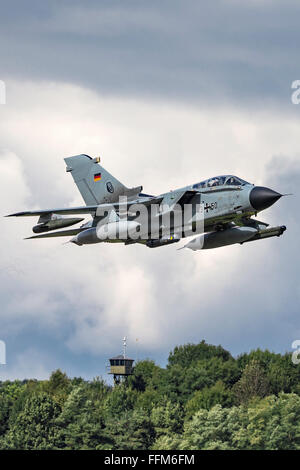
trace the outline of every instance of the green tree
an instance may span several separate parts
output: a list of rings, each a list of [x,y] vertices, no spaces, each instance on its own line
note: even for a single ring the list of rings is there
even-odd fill
[[[261,450],[300,450],[300,397],[295,394],[287,394],[281,393],[279,397],[269,396],[255,404],[249,406],[248,411],[248,417],[249,423],[247,427],[247,435],[248,445],[250,449]]]
[[[166,386],[164,389],[165,394],[172,402],[184,405],[194,392],[205,387],[213,384],[208,372],[204,367],[198,367],[196,362],[192,366],[185,368],[177,364],[174,365],[167,370],[166,381]]]
[[[106,423],[106,435],[112,444],[107,446],[98,446],[98,449],[127,450],[140,450],[149,449],[154,441],[155,433],[153,425],[149,417],[145,416],[142,410],[131,410],[125,412],[118,416],[111,416]]]
[[[281,392],[289,393],[297,390],[298,385],[300,381],[300,368],[292,362],[291,353],[287,353],[283,355],[274,353],[267,350],[263,351],[260,349],[251,351],[249,354],[240,355],[237,360],[238,367],[242,370],[252,361],[254,360],[258,361],[259,365],[263,368],[268,378],[269,384],[269,390],[271,394],[277,394]]]
[[[151,420],[154,426],[156,438],[158,438],[164,435],[172,436],[172,435],[181,433],[183,430],[184,412],[179,403],[175,404],[168,400],[165,400],[162,404],[152,409]]]
[[[236,408],[230,409],[223,409],[220,405],[216,405],[210,410],[199,410],[193,417],[191,421],[186,421],[185,430],[182,441],[179,448],[186,450],[223,450],[233,448],[232,442],[234,429],[235,429],[240,417],[236,413]],[[230,413],[236,416],[229,417]]]
[[[232,357],[229,352],[224,349],[220,346],[216,346],[207,344],[203,339],[199,344],[189,344],[182,346],[176,346],[169,356],[168,361],[168,368],[176,364],[180,365],[183,367],[190,367],[192,363],[205,359],[205,360],[209,359],[213,357],[219,357],[224,360],[228,360]]]
[[[9,426],[9,417],[12,405],[10,400],[8,396],[1,394],[0,397],[0,436],[2,436],[7,430]]]
[[[25,403],[24,408],[16,417],[15,421],[11,423],[8,431],[2,441],[2,448],[7,449],[34,449],[36,450],[56,448],[59,444],[59,430],[55,424],[55,420],[60,412],[60,408],[56,402],[46,394],[41,392],[28,397]]]
[[[153,408],[161,403],[162,398],[160,392],[150,387],[148,387],[144,392],[140,392],[137,397],[136,402],[134,406],[135,409],[141,409],[148,416],[150,416]]]
[[[235,395],[237,403],[247,403],[251,399],[255,397],[263,397],[267,395],[269,390],[269,382],[266,374],[262,368],[257,360],[253,359],[250,363],[246,365],[241,378],[233,387],[233,391]]]
[[[12,410],[19,398],[22,394],[24,390],[24,384],[17,380],[12,382],[8,381],[0,383],[0,436],[4,434],[7,430],[9,426],[9,419],[12,414]]]
[[[123,413],[129,411],[133,409],[135,404],[138,397],[138,392],[126,386],[127,385],[123,383],[114,387],[107,397],[104,404],[104,408],[107,416],[119,416]]]
[[[286,394],[282,393],[279,397],[271,396],[261,399],[257,398],[250,403],[248,408],[243,405],[223,409],[220,404],[215,406],[210,410],[200,410],[193,416],[192,420],[186,422],[184,433],[178,448],[184,450],[207,450],[220,449],[263,450],[300,450],[300,397],[295,394]],[[172,446],[176,440],[176,436],[173,440],[166,441],[167,446]],[[157,442],[153,445],[157,449]]]
[[[50,394],[53,399],[61,406],[63,405],[69,394],[72,389],[72,384],[71,380],[67,377],[66,373],[64,373],[59,369],[55,370],[57,371],[52,372],[49,381],[45,381],[43,385],[43,389],[46,393]]]
[[[91,400],[89,387],[88,384],[81,384],[73,389],[65,402],[62,412],[57,418],[55,422],[60,429],[60,446],[67,449],[77,450],[82,449],[94,449],[100,445],[107,444],[109,441],[105,435],[104,428],[104,413],[98,405],[96,400]]]
[[[154,441],[151,448],[153,450],[179,450],[182,442],[182,436],[178,434],[169,434],[167,435],[163,434]]]
[[[140,391],[145,391],[146,387],[150,385],[152,381],[153,376],[155,372],[159,368],[154,361],[150,360],[144,360],[136,363],[133,371],[133,375],[128,377],[128,384],[134,389]]]
[[[222,381],[217,381],[213,386],[209,387],[205,387],[201,390],[196,391],[190,399],[186,404],[185,408],[186,412],[186,418],[191,418],[195,413],[201,409],[209,410],[218,403],[224,407],[228,407],[232,406],[234,399],[233,393],[227,388]]]

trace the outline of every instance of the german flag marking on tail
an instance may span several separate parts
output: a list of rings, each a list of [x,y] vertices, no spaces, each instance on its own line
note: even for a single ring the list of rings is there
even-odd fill
[[[96,173],[98,174],[94,174],[94,182],[96,182],[101,180],[101,173]]]

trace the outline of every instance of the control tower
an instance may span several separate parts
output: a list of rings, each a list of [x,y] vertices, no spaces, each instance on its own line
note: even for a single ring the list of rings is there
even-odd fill
[[[133,365],[134,359],[129,359],[131,358],[126,357],[126,345],[127,347],[126,336],[123,339],[123,355],[119,355],[115,357],[109,359],[110,364],[108,373],[114,375],[114,381],[115,385],[119,384],[122,381],[126,380],[126,376],[132,375],[133,371]]]

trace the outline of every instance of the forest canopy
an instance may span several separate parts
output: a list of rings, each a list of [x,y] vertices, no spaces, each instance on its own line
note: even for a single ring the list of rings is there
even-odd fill
[[[230,353],[220,346],[210,345],[203,341],[198,344],[188,344],[175,347],[169,355],[167,366],[163,369],[150,359],[136,362],[132,375],[125,381],[113,387],[98,377],[91,381],[80,378],[70,378],[60,370],[54,371],[48,380],[0,381],[0,449],[43,449],[152,450],[250,449],[259,450],[300,449],[300,366],[292,363],[291,353],[279,354],[258,349],[234,358]]]

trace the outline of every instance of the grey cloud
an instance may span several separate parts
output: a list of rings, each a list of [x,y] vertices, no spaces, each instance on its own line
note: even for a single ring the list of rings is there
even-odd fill
[[[176,252],[173,247],[153,251],[140,247],[101,246],[87,247],[62,246],[60,241],[23,242],[21,238],[31,232],[32,220],[1,219],[1,334],[8,343],[10,362],[6,371],[7,376],[22,376],[22,352],[28,360],[27,374],[41,376],[56,367],[66,368],[69,373],[92,376],[104,371],[105,359],[119,351],[122,335],[129,334],[129,350],[134,351],[135,339],[139,338],[140,357],[149,356],[163,362],[173,345],[202,339],[223,345],[235,354],[258,346],[285,351],[300,334],[298,323],[299,296],[298,275],[298,222],[299,141],[298,108],[290,103],[290,82],[297,78],[298,2],[284,2],[284,10],[269,2],[219,1],[217,7],[200,2],[142,2],[102,2],[41,2],[7,2],[1,10],[0,47],[3,73],[8,77],[8,104],[0,109],[1,214],[25,209],[82,203],[71,180],[65,173],[62,157],[81,152],[103,155],[103,164],[125,183],[134,186],[142,183],[149,192],[161,192],[220,173],[234,172],[242,177],[284,192],[294,192],[295,197],[282,199],[260,218],[268,222],[287,224],[288,230],[282,238],[203,253]],[[279,102],[279,107],[264,109],[268,99]],[[244,110],[233,110],[237,101],[244,106]],[[226,98],[232,102],[226,108],[222,100]]]
[[[104,93],[171,98],[201,103],[221,103],[229,101],[250,106],[252,102],[280,102],[290,106],[290,85],[298,76],[298,53],[299,33],[298,22],[300,7],[297,1],[284,1],[284,9],[281,3],[244,1],[188,2],[170,0],[165,2],[130,1],[126,2],[55,2],[11,2],[2,7],[1,16],[0,50],[2,69],[6,77],[48,79],[84,85]]]

